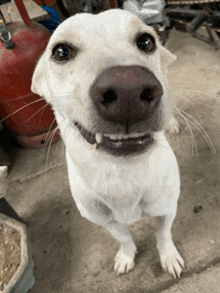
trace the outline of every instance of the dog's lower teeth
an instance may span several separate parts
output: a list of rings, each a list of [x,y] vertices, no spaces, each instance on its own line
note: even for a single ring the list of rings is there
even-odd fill
[[[131,138],[136,138],[141,137],[145,135],[144,133],[140,134],[141,133],[136,133],[132,134],[127,134],[126,136],[126,134],[108,135],[107,134],[103,136],[107,137],[112,140],[125,140]]]
[[[106,136],[108,137],[112,140],[115,140],[120,139],[119,135],[108,135],[110,136]]]
[[[98,133],[95,134],[96,141],[99,145],[102,141],[102,135]]]

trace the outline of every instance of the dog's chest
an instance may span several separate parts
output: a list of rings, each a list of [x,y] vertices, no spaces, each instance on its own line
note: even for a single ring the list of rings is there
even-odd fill
[[[68,164],[70,183],[73,196],[82,215],[92,221],[99,222],[113,219],[119,222],[129,224],[138,220],[147,210],[151,205],[155,203],[155,199],[160,192],[159,188],[164,185],[161,181],[163,176],[156,176],[158,165],[154,160],[154,164],[145,164],[142,160],[141,164],[125,164],[123,165],[111,163],[104,163],[100,164],[96,163],[84,164],[79,165],[71,164],[71,160],[67,160]]]
[[[89,152],[85,152],[79,157],[80,148],[76,153],[67,148],[67,161],[69,177],[72,193],[78,208],[83,216],[92,221],[99,223],[113,219],[128,224],[136,221],[143,215],[158,216],[162,211],[170,209],[175,201],[172,194],[178,195],[179,185],[179,176],[177,163],[174,155],[163,135],[160,140],[145,154],[139,157],[130,158],[109,158],[99,153],[94,149]]]

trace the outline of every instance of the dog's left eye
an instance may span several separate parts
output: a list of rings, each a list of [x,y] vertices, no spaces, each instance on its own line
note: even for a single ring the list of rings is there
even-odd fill
[[[155,40],[150,34],[146,33],[139,35],[136,40],[137,47],[141,50],[148,53],[148,52],[152,52],[154,51],[156,47]]]
[[[61,62],[65,62],[69,60],[75,56],[76,54],[74,50],[69,46],[65,44],[57,44],[59,45],[55,46],[52,52],[53,59],[56,61]]]

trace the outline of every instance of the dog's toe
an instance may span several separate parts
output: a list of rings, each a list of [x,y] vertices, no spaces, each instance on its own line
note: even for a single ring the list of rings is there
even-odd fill
[[[122,274],[127,273],[134,268],[135,264],[134,261],[129,261],[129,262],[122,258],[118,258],[116,262],[115,260],[114,270],[118,276],[119,275]]]
[[[171,255],[167,257],[163,260],[162,266],[164,269],[166,271],[172,275],[175,279],[178,278],[180,278],[181,272],[182,274],[182,269],[184,266],[183,260],[182,259],[180,255]]]
[[[168,250],[167,251],[160,254],[160,258],[161,264],[164,270],[169,273],[176,279],[176,278],[180,278],[180,276],[184,267],[184,262],[182,258],[174,245],[173,246],[173,247]]]
[[[118,276],[119,275],[122,274],[127,273],[134,268],[135,264],[134,260],[135,254],[135,252],[129,253],[129,255],[124,252],[123,249],[120,249],[116,255],[115,259],[114,270]]]

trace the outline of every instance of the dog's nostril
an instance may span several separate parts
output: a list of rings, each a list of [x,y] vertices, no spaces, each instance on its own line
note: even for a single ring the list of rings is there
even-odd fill
[[[140,99],[144,101],[146,101],[150,103],[151,102],[154,100],[153,90],[150,88],[145,88],[140,95]]]
[[[103,93],[103,97],[102,104],[106,105],[111,103],[117,100],[117,98],[118,98],[116,93],[112,90],[110,89]]]

